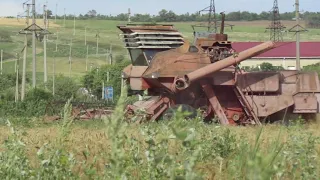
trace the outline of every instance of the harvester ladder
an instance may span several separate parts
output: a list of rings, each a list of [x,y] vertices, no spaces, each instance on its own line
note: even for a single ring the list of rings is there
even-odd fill
[[[255,113],[253,109],[254,100],[253,97],[253,92],[252,90],[249,85],[246,89],[248,90],[248,88],[250,93],[251,93],[252,104],[253,102],[252,107],[249,102],[243,93],[243,92],[236,84],[234,90],[240,102],[248,117],[254,120],[256,124],[261,125],[261,123],[258,117]],[[242,76],[242,73],[240,69],[236,68],[236,69]]]

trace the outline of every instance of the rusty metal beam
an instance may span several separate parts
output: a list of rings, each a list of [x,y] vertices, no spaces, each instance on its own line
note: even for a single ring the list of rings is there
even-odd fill
[[[229,122],[225,113],[212,87],[212,85],[205,81],[201,81],[200,83],[205,93],[208,98],[211,105],[215,113],[218,117],[221,124],[224,125],[228,125],[229,123]]]

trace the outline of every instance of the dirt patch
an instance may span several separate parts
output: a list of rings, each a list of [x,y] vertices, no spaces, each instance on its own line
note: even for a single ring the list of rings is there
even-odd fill
[[[0,26],[25,26],[25,19],[23,18],[18,18],[20,19],[14,18],[0,18]],[[60,27],[60,25],[56,24],[50,20],[49,21],[49,27]],[[41,28],[43,25],[43,20],[41,19],[37,19],[36,21],[38,25],[40,25]],[[31,19],[29,22],[31,23]]]

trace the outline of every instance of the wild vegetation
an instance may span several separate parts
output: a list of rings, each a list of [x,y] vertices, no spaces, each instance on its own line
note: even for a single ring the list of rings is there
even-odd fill
[[[172,120],[142,124],[130,124],[126,122],[123,113],[123,106],[132,100],[126,96],[124,89],[120,99],[121,74],[120,70],[129,63],[127,55],[115,26],[124,22],[101,20],[97,18],[89,21],[79,19],[76,23],[76,35],[73,37],[73,22],[68,19],[64,28],[62,20],[58,20],[56,26],[50,26],[50,31],[56,32],[55,27],[59,27],[58,52],[54,52],[56,36],[50,34],[48,44],[48,58],[49,80],[47,84],[43,84],[43,55],[42,42],[37,42],[37,75],[38,89],[31,89],[31,51],[28,51],[27,67],[27,94],[24,102],[15,102],[15,95],[16,75],[14,70],[15,62],[15,53],[20,52],[23,46],[23,36],[16,36],[15,32],[23,27],[0,27],[1,37],[0,49],[4,49],[4,70],[0,78],[0,142],[1,146],[0,157],[0,176],[4,179],[188,179],[319,179],[320,160],[319,155],[320,135],[318,131],[319,124],[305,124],[299,119],[294,119],[290,126],[267,125],[263,127],[223,127],[216,124],[204,124],[200,118],[189,120],[184,119],[185,114],[181,112],[176,113]],[[76,121],[71,115],[71,103],[75,101],[100,101],[103,80],[106,85],[112,85],[115,89],[115,100],[118,104],[115,112],[111,117],[87,122]],[[250,27],[245,24],[239,24],[232,30],[226,30],[233,41],[256,41],[268,39],[268,33],[264,33],[265,23],[251,23]],[[55,106],[54,113],[62,114],[63,120],[55,122],[47,122],[43,120],[48,102],[61,101],[69,101],[64,105]],[[188,39],[192,39],[191,23],[184,23],[176,22],[176,26]],[[319,30],[312,30],[307,34],[302,35],[302,40],[319,40],[320,34]],[[68,49],[71,38],[73,38],[72,73],[69,72]],[[87,45],[89,45],[89,66],[86,72],[86,47],[84,43],[84,37],[85,27],[87,27]],[[52,93],[53,73],[53,62],[56,62],[55,94]],[[277,68],[267,63],[262,63],[260,69],[271,71]],[[114,64],[110,65],[107,58],[112,43]],[[95,35],[99,32],[101,36],[98,56],[96,52],[96,42]],[[320,72],[319,66],[310,66],[305,70],[316,70]],[[89,94],[80,93],[83,88],[87,89]],[[21,72],[18,81],[21,85]],[[293,39],[287,35],[286,40]],[[258,66],[251,69],[256,71]],[[106,81],[109,73],[109,82]],[[105,104],[111,106],[115,104]]]
[[[71,107],[67,102],[63,112],[63,122],[47,127],[37,121],[33,121],[33,127],[29,128],[18,126],[11,123],[9,119],[2,119],[2,123],[6,123],[7,127],[1,127],[2,150],[0,154],[0,175],[9,179],[32,179],[41,177],[47,179],[194,179],[319,179],[319,134],[317,129],[320,125],[310,125],[302,124],[297,119],[290,127],[273,126],[259,127],[223,127],[213,124],[204,124],[200,119],[184,120],[185,113],[177,112],[172,120],[163,122],[140,125],[128,124],[123,117],[123,105],[126,98],[121,98],[114,114],[109,118],[96,122],[91,122],[89,127],[84,128],[88,123],[75,122],[70,115]]]

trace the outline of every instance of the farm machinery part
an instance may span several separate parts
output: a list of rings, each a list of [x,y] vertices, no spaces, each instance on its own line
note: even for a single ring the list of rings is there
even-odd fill
[[[113,112],[112,108],[106,107],[107,106],[103,103],[99,103],[79,102],[71,102],[72,109],[71,112],[71,116],[73,119],[80,120],[85,120],[100,119],[109,115]],[[62,119],[61,115],[57,115],[61,113],[59,112],[54,112],[56,107],[58,107],[58,109],[62,109],[66,102],[62,101],[54,101],[56,102],[52,102],[48,103],[46,107],[44,120],[49,122],[58,120]]]
[[[241,125],[254,124],[259,125],[266,121],[276,121],[292,115],[313,115],[319,112],[320,85],[317,73],[311,72],[286,71],[270,72],[244,72],[238,68],[238,63],[272,49],[278,46],[273,42],[266,42],[252,48],[239,53],[232,52],[232,47],[226,44],[227,36],[222,34],[214,34],[207,36],[207,40],[197,37],[194,44],[190,44],[172,25],[146,25],[131,24],[117,27],[123,32],[123,38],[133,63],[123,70],[122,78],[128,83],[131,91],[140,92],[148,92],[148,97],[127,107],[127,113],[133,115],[144,109],[146,121],[156,121],[171,114],[173,109],[182,106],[193,114],[200,108],[204,119],[209,121],[216,118],[224,125]],[[221,59],[212,58],[210,51],[227,47],[227,51]],[[224,37],[223,41],[218,37]]]

